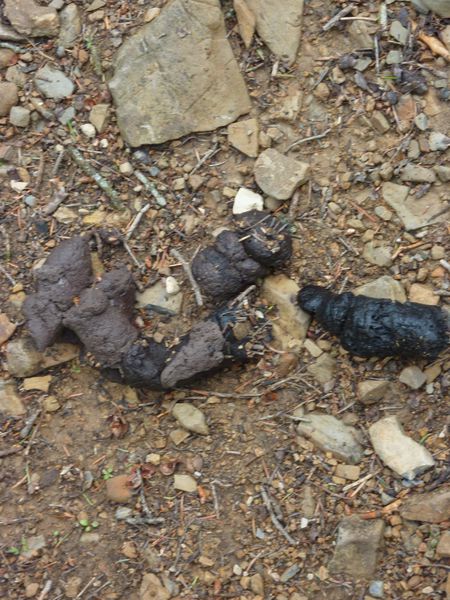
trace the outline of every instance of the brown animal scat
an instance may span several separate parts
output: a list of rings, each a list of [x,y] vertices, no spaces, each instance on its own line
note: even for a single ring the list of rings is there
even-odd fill
[[[52,251],[43,266],[36,271],[36,292],[26,298],[23,305],[23,313],[27,320],[28,328],[37,348],[42,351],[56,340],[63,328],[62,320],[65,311],[69,309],[73,301],[92,281],[92,266],[88,242],[86,238],[80,236],[76,236],[62,242]]]

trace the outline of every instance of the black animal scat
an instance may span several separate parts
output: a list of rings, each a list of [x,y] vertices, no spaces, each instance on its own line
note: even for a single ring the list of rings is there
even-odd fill
[[[235,217],[237,231],[223,230],[217,237],[214,244],[199,252],[192,262],[192,271],[195,279],[203,292],[211,297],[216,301],[223,302],[228,300],[259,279],[267,275],[270,269],[281,266],[290,258],[292,251],[292,242],[291,237],[284,226],[270,214],[262,211],[252,210]]]
[[[363,357],[376,357],[397,356],[403,358],[418,358],[435,359],[448,345],[447,323],[443,312],[439,307],[410,302],[402,303],[384,299],[376,299],[361,295],[356,296],[351,293],[336,294],[320,286],[309,285],[300,290],[298,297],[298,303],[303,310],[312,314],[317,321],[328,331],[339,338],[344,349],[355,355]]]

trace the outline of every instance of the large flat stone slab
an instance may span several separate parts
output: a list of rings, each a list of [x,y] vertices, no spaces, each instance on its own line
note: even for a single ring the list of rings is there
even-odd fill
[[[385,182],[382,187],[383,199],[390,207],[394,209],[407,231],[418,229],[444,220],[449,217],[443,212],[445,205],[441,199],[438,191],[433,188],[420,199],[416,199],[407,186],[397,184],[390,182]]]
[[[146,144],[158,144],[194,132],[209,131],[227,125],[250,110],[251,105],[245,83],[228,42],[219,0],[174,0],[161,11],[160,15],[143,27],[123,44],[116,56],[114,75],[109,85],[116,106],[118,123],[122,136],[127,143],[134,147]]]

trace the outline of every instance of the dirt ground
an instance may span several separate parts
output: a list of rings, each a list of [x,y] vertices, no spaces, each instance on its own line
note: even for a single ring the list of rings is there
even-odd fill
[[[370,598],[369,583],[331,574],[327,568],[334,550],[338,523],[344,516],[382,510],[384,493],[394,500],[444,484],[448,475],[448,353],[437,359],[438,375],[432,384],[413,390],[398,382],[401,360],[357,360],[341,350],[337,340],[313,323],[309,338],[328,342],[339,366],[333,387],[325,391],[306,369],[314,358],[304,349],[288,373],[280,352],[266,352],[259,362],[245,368],[235,367],[198,383],[194,389],[164,393],[132,389],[106,381],[84,356],[53,368],[49,393],[19,389],[27,414],[1,420],[0,452],[21,443],[21,451],[0,457],[0,597],[103,600],[150,598],[139,593],[143,574],[155,573],[167,590],[154,598],[221,599],[333,600]],[[12,280],[0,273],[2,311],[19,325],[16,336],[25,331],[20,309],[21,293],[32,291],[32,267],[63,239],[107,225],[115,228],[119,238],[148,198],[133,175],[120,173],[119,165],[128,161],[145,171],[168,201],[167,208],[151,207],[128,242],[132,253],[145,267],[139,270],[121,243],[92,247],[98,272],[125,261],[143,288],[172,273],[181,284],[184,297],[180,318],[141,315],[147,332],[181,334],[213,307],[198,308],[182,268],[169,253],[173,246],[189,257],[210,242],[213,230],[231,223],[232,191],[244,186],[255,189],[252,160],[229,145],[226,128],[135,151],[123,145],[113,115],[105,131],[90,140],[79,130],[94,103],[111,101],[107,85],[117,41],[133,33],[149,6],[163,6],[164,2],[108,2],[102,20],[92,21],[83,9],[84,32],[79,44],[59,58],[52,40],[40,39],[25,44],[26,54],[15,58],[25,76],[20,98],[38,98],[31,83],[33,72],[45,63],[60,65],[76,82],[76,115],[69,128],[44,115],[23,131],[0,118],[0,142],[14,146],[14,160],[0,166],[2,265]],[[395,169],[406,157],[405,141],[423,134],[412,126],[402,130],[386,97],[356,85],[352,73],[334,71],[339,57],[355,49],[345,21],[323,33],[322,27],[344,3],[314,0],[305,3],[303,34],[297,63],[291,69],[279,64],[257,37],[248,51],[239,38],[231,2],[222,3],[229,37],[246,81],[265,140],[283,152],[297,139],[326,135],[296,146],[291,155],[312,165],[312,177],[293,201],[271,208],[292,227],[295,254],[285,273],[299,283],[333,284],[336,290],[351,290],[382,275],[392,275],[408,290],[418,281],[440,292],[440,304],[448,307],[450,274],[430,252],[435,246],[449,248],[446,220],[408,234],[395,216],[385,221],[374,208],[382,206],[380,165],[388,163]],[[383,581],[385,599],[444,598],[449,562],[434,555],[439,525],[407,523],[395,512],[385,514],[384,542],[374,579]],[[298,444],[292,412],[300,405],[332,414],[361,430],[366,445],[357,487],[333,476],[338,460],[305,442]],[[409,490],[379,461],[368,441],[367,426],[391,412],[400,416],[408,434],[426,444],[437,463]],[[207,416],[208,436],[191,434],[176,446],[170,433],[180,428],[170,412],[174,401],[190,400]],[[118,192],[129,209],[120,213],[108,208],[108,198],[76,164],[60,149],[69,139]],[[125,506],[109,502],[105,490],[108,479],[135,470],[145,475],[143,488]],[[367,407],[358,400],[357,382],[370,377],[392,380],[392,393],[384,400]],[[365,243],[374,237],[388,244],[394,257],[390,266],[371,265],[362,255]],[[448,64],[419,43],[410,60],[449,75]],[[293,544],[275,527],[261,497],[262,486],[278,506],[284,527],[297,543]],[[73,213],[59,220],[43,211],[61,185],[68,195],[63,205]],[[173,472],[194,474],[199,485],[195,493],[178,492],[173,486]],[[356,2],[354,13],[373,25],[378,17],[380,2]],[[441,110],[432,117],[432,129],[448,133],[450,102],[441,101]],[[444,165],[450,151],[435,156],[419,140],[422,166]],[[174,190],[174,182],[188,175],[196,165],[201,186]],[[390,126],[382,133],[367,124],[374,110],[382,110]],[[144,502],[159,522],[151,526],[129,516],[142,517]],[[24,440],[19,437],[27,417],[39,415]],[[45,395],[56,397],[60,410],[43,410]],[[429,19],[428,29],[434,36],[447,22]],[[427,108],[435,96],[431,87],[419,100]],[[43,547],[33,551],[29,543],[44,535]],[[298,117],[285,114],[297,101],[301,104]],[[376,79],[374,59],[363,77]],[[11,189],[10,180],[26,182],[25,190]],[[92,59],[93,47],[100,57],[103,76]],[[389,11],[398,12],[405,3],[389,3]],[[449,200],[448,186],[442,185],[439,193]],[[382,53],[391,48],[383,37]],[[107,217],[96,212],[106,206]]]

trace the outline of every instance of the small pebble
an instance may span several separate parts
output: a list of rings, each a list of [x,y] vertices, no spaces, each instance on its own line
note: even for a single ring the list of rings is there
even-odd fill
[[[96,135],[96,130],[94,126],[90,123],[85,123],[80,126],[80,128],[83,134],[84,135],[88,138],[94,138]]]
[[[113,502],[122,503],[126,503],[131,499],[132,495],[131,489],[129,485],[129,477],[126,475],[119,475],[106,480],[106,494],[109,500]]]

